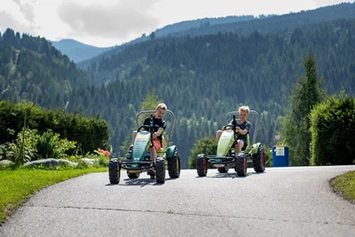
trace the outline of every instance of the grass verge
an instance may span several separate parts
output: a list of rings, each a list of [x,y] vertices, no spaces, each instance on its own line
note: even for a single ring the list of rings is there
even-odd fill
[[[343,175],[336,177],[335,178],[331,180],[331,184],[333,187],[334,191],[344,198],[355,204],[355,171],[352,171],[348,172]]]
[[[6,218],[24,203],[31,195],[40,190],[46,187],[54,184],[60,182],[89,173],[100,172],[107,171],[107,168],[88,168],[86,169],[50,170],[28,170],[24,169],[12,170],[0,170],[0,225],[5,222]]]

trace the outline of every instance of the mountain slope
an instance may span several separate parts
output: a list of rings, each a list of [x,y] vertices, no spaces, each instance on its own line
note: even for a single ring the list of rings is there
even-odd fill
[[[57,49],[67,56],[76,63],[89,59],[108,51],[115,47],[114,46],[110,47],[104,47],[102,48],[89,45],[81,43],[77,41],[70,39],[62,39],[64,40],[56,41],[51,41],[52,45]]]
[[[148,41],[152,39],[170,36],[174,37],[178,35],[182,32],[187,32],[185,31],[197,29],[201,27],[207,27],[213,25],[218,25],[230,23],[234,23],[254,19],[254,16],[226,16],[228,17],[214,18],[206,18],[187,21],[180,22],[173,24],[165,26],[164,27],[153,32],[148,36],[145,34],[142,35],[142,37],[135,39],[131,41],[115,47],[105,53],[97,55],[91,58],[78,62],[78,64],[82,69],[86,69],[93,63],[97,63],[101,57],[109,57],[113,55],[121,53],[126,48],[136,44]],[[72,54],[69,51],[68,54]]]
[[[348,19],[355,18],[355,2],[351,3],[343,3],[336,5],[323,7],[318,9],[280,15],[276,15],[243,21],[216,25],[211,25],[208,27],[202,27],[179,32],[175,36],[189,35],[192,36],[223,33],[228,33],[249,34],[256,31],[262,33],[281,31],[289,31],[312,24],[339,19]]]

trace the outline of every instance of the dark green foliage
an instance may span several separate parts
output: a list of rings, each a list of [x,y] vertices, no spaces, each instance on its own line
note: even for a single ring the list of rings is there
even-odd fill
[[[29,161],[34,160],[37,158],[36,148],[35,145],[37,141],[37,136],[35,130],[23,129],[17,135],[16,139],[13,141],[0,144],[0,160],[4,159],[12,161],[17,166]],[[10,133],[13,134],[15,133],[9,128]]]
[[[217,143],[216,138],[212,137],[205,137],[195,142],[194,145],[193,149],[191,151],[191,156],[188,158],[189,166],[188,168],[192,169],[196,169],[196,158],[198,154],[215,155],[216,153],[217,147]]]
[[[56,154],[49,151],[55,146],[52,139],[51,132],[47,132],[49,128],[54,133],[60,134],[60,137],[69,141],[75,141],[77,144],[79,154],[85,154],[89,152],[92,152],[99,147],[101,147],[105,149],[109,147],[109,128],[107,123],[103,120],[84,116],[77,114],[70,114],[59,110],[55,111],[42,109],[38,106],[32,103],[23,102],[18,104],[15,104],[9,101],[0,101],[0,143],[4,143],[15,140],[19,132],[25,127],[31,129],[36,129],[38,133],[43,135],[39,140],[39,148],[42,149],[41,155],[47,157],[52,155],[56,157]],[[9,129],[14,132],[9,133]]]
[[[58,158],[59,156],[59,154],[57,150],[55,149],[57,145],[57,143],[53,138],[54,135],[53,132],[46,132],[39,136],[39,137],[37,141],[37,152],[41,159],[42,158]]]
[[[311,111],[314,106],[321,102],[325,95],[325,93],[321,86],[321,81],[317,75],[317,68],[315,59],[311,54],[304,60],[305,78],[300,78],[298,82],[294,85],[290,99],[291,103],[291,108],[287,115],[283,121],[283,141],[287,143],[290,148],[290,159],[292,165],[308,165],[311,156],[310,151],[311,137],[309,116]]]
[[[324,103],[320,104],[313,109],[311,113],[312,149],[312,158],[310,164],[313,165],[347,165],[355,163],[355,136],[354,138],[355,130],[355,99],[342,93],[338,96],[332,96]]]

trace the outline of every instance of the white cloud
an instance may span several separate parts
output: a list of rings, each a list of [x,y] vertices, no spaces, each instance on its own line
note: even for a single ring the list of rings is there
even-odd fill
[[[143,32],[158,26],[158,19],[149,13],[149,9],[151,6],[147,1],[132,0],[128,1],[121,1],[120,3],[112,5],[101,5],[97,4],[85,5],[73,2],[65,1],[58,9],[58,16],[71,30],[70,35],[75,36],[94,36],[114,38],[125,38],[133,33],[139,32]]]
[[[16,0],[12,0],[18,5],[20,11],[23,15],[24,17],[27,21],[32,23],[34,20],[35,16],[33,11],[34,9],[32,5],[35,2],[33,1]]]
[[[8,27],[18,32],[22,33],[33,34],[38,27],[34,24],[33,19],[34,16],[30,6],[27,6],[26,12],[22,7],[26,6],[21,4],[21,1],[17,0],[2,0],[1,4],[0,13],[0,31],[5,31]]]

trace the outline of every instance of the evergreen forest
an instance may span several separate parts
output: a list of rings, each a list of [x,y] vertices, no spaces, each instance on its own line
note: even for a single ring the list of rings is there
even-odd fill
[[[328,94],[337,94],[341,91],[350,96],[355,96],[355,18],[347,17],[327,20],[326,16],[316,23],[292,27],[278,31],[253,31],[249,33],[241,33],[234,30],[229,31],[224,30],[214,34],[186,35],[152,38],[143,42],[132,44],[116,53],[109,52],[94,60],[85,68],[80,67],[52,46],[46,39],[18,33],[9,28],[0,35],[0,99],[15,101],[28,100],[46,108],[66,108],[66,112],[77,113],[106,120],[110,130],[110,140],[114,153],[124,154],[130,144],[133,130],[137,128],[135,117],[148,95],[153,95],[160,101],[164,102],[175,115],[174,130],[171,140],[178,148],[182,161],[181,168],[188,168],[188,158],[195,143],[202,138],[215,136],[215,132],[226,123],[224,116],[229,111],[237,110],[240,105],[246,105],[260,113],[260,120],[257,140],[269,147],[275,145],[275,136],[281,129],[281,120],[289,106],[292,88],[299,78],[304,76],[303,60],[310,54],[317,60],[318,73],[324,82],[324,86]],[[282,26],[284,21],[273,22],[273,27]],[[354,10],[355,4],[345,4]]]

